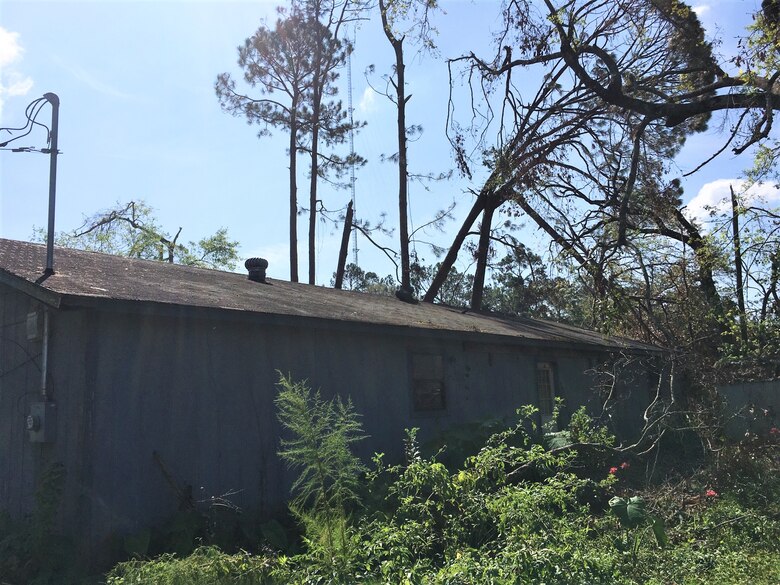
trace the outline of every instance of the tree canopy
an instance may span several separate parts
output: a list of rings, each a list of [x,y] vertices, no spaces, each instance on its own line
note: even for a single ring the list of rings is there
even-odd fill
[[[396,58],[386,92],[396,105],[399,176],[399,251],[368,239],[400,264],[401,297],[514,314],[558,319],[614,333],[623,333],[669,347],[682,347],[713,360],[773,346],[767,338],[777,305],[778,244],[774,236],[778,213],[749,203],[751,186],[773,177],[778,146],[772,135],[774,112],[778,109],[777,4],[766,1],[732,55],[723,57],[690,6],[677,0],[505,0],[492,55],[473,51],[446,59],[450,75],[447,134],[452,146],[453,163],[467,180],[484,177],[472,190],[473,202],[449,245],[437,262],[426,265],[408,245],[408,167],[406,106],[415,82],[405,78],[404,43],[411,40],[432,51],[436,2],[378,2],[378,17]],[[334,76],[349,49],[333,32],[334,14],[351,10],[350,19],[364,18],[367,3],[294,2],[273,31],[260,29],[240,52],[247,83],[260,89],[257,97],[240,94],[227,73],[218,78],[217,92],[225,109],[267,127],[281,122],[290,134],[291,269],[294,250],[295,150],[311,146],[310,225],[316,205],[317,132],[329,126],[312,109],[315,71],[324,66]],[[694,173],[725,151],[755,154],[755,163],[738,185],[718,231],[687,214],[677,159],[688,138],[716,124],[723,142],[714,145]],[[347,267],[346,288],[387,292],[395,281],[354,265]],[[285,68],[301,72],[293,82],[271,85],[261,77],[271,75],[272,54],[286,55]],[[533,245],[526,240],[529,225],[544,237]],[[463,271],[455,265],[461,253],[473,264]],[[271,93],[282,91],[288,102],[276,102]],[[286,35],[292,37],[287,44],[267,49]]]
[[[189,241],[186,245],[178,240],[183,230],[180,226],[175,233],[166,231],[160,226],[153,209],[143,201],[131,201],[127,203],[118,203],[113,207],[83,218],[82,225],[76,229],[55,234],[55,242],[60,246],[123,256],[216,269],[233,270],[238,260],[238,242],[230,239],[227,228],[220,228],[213,234],[196,241]],[[46,241],[46,232],[42,228],[34,230],[33,239],[37,241]]]
[[[336,99],[338,70],[344,66],[352,46],[340,37],[341,28],[355,8],[350,0],[340,4],[320,1],[293,2],[289,10],[281,11],[273,29],[264,24],[238,48],[239,63],[248,92],[239,90],[236,82],[229,73],[218,74],[215,90],[223,110],[235,116],[244,116],[248,123],[261,125],[258,136],[268,136],[273,128],[283,129],[288,135],[289,175],[289,240],[291,281],[298,281],[297,218],[299,211],[297,191],[297,157],[302,151],[310,155],[309,216],[308,252],[309,256],[309,283],[314,284],[316,262],[315,258],[316,218],[319,211],[318,182],[332,172],[339,176],[352,165],[360,165],[366,161],[352,153],[347,156],[321,151],[321,145],[330,149],[347,141],[349,133],[362,126],[349,118],[340,101]]]

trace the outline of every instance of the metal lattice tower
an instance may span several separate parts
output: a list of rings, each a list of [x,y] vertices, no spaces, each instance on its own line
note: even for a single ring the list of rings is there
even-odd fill
[[[349,51],[347,58],[348,101],[348,107],[350,128],[349,135],[350,155],[353,160],[355,155],[354,146],[354,129],[352,83],[352,62],[351,55],[354,48],[356,37],[356,29],[353,29],[353,35],[352,50]],[[353,161],[350,165],[350,179],[351,199],[353,207],[353,218],[357,218],[356,194],[355,189],[355,166]],[[352,229],[353,245],[353,261],[356,266],[358,265],[358,253],[357,230]]]

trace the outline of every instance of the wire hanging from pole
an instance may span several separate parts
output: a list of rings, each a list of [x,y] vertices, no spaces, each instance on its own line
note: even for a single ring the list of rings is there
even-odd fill
[[[36,125],[40,126],[46,129],[47,133],[47,144],[51,143],[51,131],[48,126],[36,120],[40,111],[48,101],[44,96],[35,100],[26,107],[25,112],[26,122],[24,126],[12,128],[8,127],[0,128],[0,132],[5,131],[11,134],[17,131],[26,131],[23,133],[12,137],[7,140],[0,143],[0,148],[4,148],[12,142],[29,135]],[[24,150],[31,150],[31,149],[24,147]]]
[[[47,144],[50,148],[42,149],[37,149],[33,147],[20,147],[9,149],[13,152],[42,152],[50,155],[48,220],[46,262],[44,276],[48,277],[54,273],[53,263],[55,216],[56,181],[58,147],[58,140],[59,112],[60,100],[56,94],[50,92],[28,104],[25,110],[26,123],[22,126],[14,128],[8,127],[0,128],[0,132],[4,131],[12,134],[17,131],[25,131],[19,135],[13,136],[6,141],[0,143],[0,150],[5,150],[8,144],[30,134],[36,125],[45,129],[47,133]],[[52,115],[51,128],[36,119],[46,102],[52,105]],[[45,378],[43,384],[45,389]]]

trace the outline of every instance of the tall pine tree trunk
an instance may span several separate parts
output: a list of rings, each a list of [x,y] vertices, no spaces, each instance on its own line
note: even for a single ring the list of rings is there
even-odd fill
[[[392,82],[396,92],[399,181],[399,226],[401,269],[401,291],[411,294],[408,218],[408,195],[407,186],[408,182],[407,157],[407,147],[405,113],[406,104],[410,96],[405,96],[405,68],[403,50],[403,37],[398,38],[393,34],[387,18],[387,6],[385,0],[379,0],[379,6],[383,28],[386,36],[393,48],[395,56],[395,67],[396,79]]]
[[[405,95],[405,81],[402,39],[394,41],[393,46],[396,57],[397,85],[396,89],[398,109],[397,129],[399,150],[399,226],[401,265],[401,290],[411,292],[408,218],[408,189],[407,148],[405,114],[406,103],[409,99]]]
[[[313,119],[311,153],[311,168],[309,206],[309,218],[308,251],[309,263],[308,280],[309,284],[315,284],[316,266],[315,251],[316,237],[317,195],[318,169],[318,150],[320,105],[321,99],[321,93],[315,89],[315,95],[313,101]]]
[[[321,110],[324,80],[322,47],[321,43],[317,43],[315,51],[315,69],[312,86],[311,155],[311,168],[309,202],[308,264],[308,284],[315,284],[316,270],[316,227],[317,205],[318,171],[318,153]],[[319,7],[316,12],[319,13]]]
[[[748,331],[745,301],[743,271],[742,254],[739,227],[739,209],[736,195],[732,185],[730,187],[732,214],[732,237],[734,253],[734,260],[736,284],[736,292],[739,314],[740,337],[744,348],[748,342]]]

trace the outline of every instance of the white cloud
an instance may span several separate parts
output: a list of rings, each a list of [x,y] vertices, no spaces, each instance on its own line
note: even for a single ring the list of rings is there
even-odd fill
[[[731,202],[730,197],[730,189],[732,186],[736,194],[741,194],[742,205],[760,205],[772,208],[780,206],[780,190],[772,183],[760,183],[752,186],[743,194],[746,184],[744,180],[734,179],[719,179],[703,185],[697,195],[693,197],[684,210],[686,216],[702,225],[709,221],[713,214],[718,215],[725,213],[730,213]]]
[[[363,114],[374,111],[376,108],[375,101],[376,103],[376,93],[371,87],[366,87],[357,108],[360,113]]]
[[[26,94],[32,89],[33,81],[30,77],[25,76],[15,69],[14,65],[21,60],[24,50],[19,41],[19,34],[0,27],[0,119],[2,119],[3,107],[6,96],[22,96]]]
[[[711,6],[707,4],[699,4],[701,5],[694,6],[692,9],[697,15],[700,18],[711,10]]]
[[[23,52],[23,49],[18,41],[19,33],[12,32],[0,26],[0,66],[4,67],[20,59]]]
[[[21,74],[15,71],[11,71],[9,72],[4,72],[5,79],[0,92],[8,95],[9,96],[21,96],[27,94],[32,89],[33,83],[32,79],[29,77],[25,77]]]

